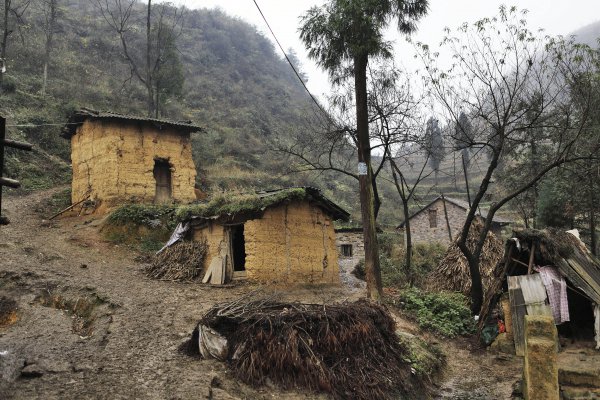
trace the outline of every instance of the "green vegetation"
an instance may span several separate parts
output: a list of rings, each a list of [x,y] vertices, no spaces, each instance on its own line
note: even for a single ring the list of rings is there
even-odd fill
[[[446,362],[446,356],[443,352],[440,346],[434,343],[429,343],[422,339],[416,336],[402,333],[398,333],[399,340],[403,346],[407,349],[407,360],[411,365],[415,373],[420,380],[432,382],[435,377],[442,369]]]
[[[154,252],[160,249],[169,238],[176,225],[175,216],[175,206],[167,205],[156,205],[130,204],[119,207],[108,216],[107,221],[102,230],[104,237],[108,240],[115,243],[128,245],[144,252]]]
[[[414,318],[422,329],[428,330],[445,337],[452,338],[461,335],[467,335],[475,332],[475,324],[470,312],[469,303],[465,296],[456,292],[426,292],[413,288],[401,291],[396,299],[394,298],[393,303],[405,311]]]
[[[259,211],[271,206],[287,201],[300,200],[306,199],[308,195],[304,188],[291,188],[266,196],[262,196],[256,193],[231,195],[232,194],[217,194],[207,203],[178,207],[176,214],[176,219],[180,221],[193,217],[212,217],[222,215],[233,215]]]

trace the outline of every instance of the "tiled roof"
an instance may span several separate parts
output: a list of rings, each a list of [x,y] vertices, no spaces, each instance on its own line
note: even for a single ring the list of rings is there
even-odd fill
[[[68,138],[75,134],[77,127],[81,125],[86,119],[99,119],[123,121],[141,122],[151,124],[158,128],[159,130],[165,127],[173,128],[183,133],[189,133],[204,130],[200,127],[192,124],[191,121],[171,121],[139,116],[124,115],[108,111],[98,111],[86,108],[82,108],[71,115],[67,123],[62,131],[62,136]]]

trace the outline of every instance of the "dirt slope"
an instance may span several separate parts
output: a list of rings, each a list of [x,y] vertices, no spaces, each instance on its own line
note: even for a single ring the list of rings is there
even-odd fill
[[[98,237],[98,221],[82,218],[73,218],[50,222],[43,220],[44,202],[54,191],[44,191],[21,197],[6,197],[4,207],[13,224],[0,228],[0,299],[16,300],[18,306],[16,323],[0,323],[0,399],[128,399],[132,398],[155,399],[312,399],[326,397],[292,392],[281,392],[274,388],[254,389],[232,380],[224,364],[216,361],[193,359],[179,354],[176,349],[188,337],[200,316],[216,302],[235,298],[256,288],[249,283],[227,288],[213,288],[196,284],[184,284],[151,280],[141,273],[142,264],[134,260],[136,254],[129,249],[104,242]],[[446,385],[440,385],[442,394],[449,398],[463,398],[460,393],[467,393],[487,376],[494,376],[493,367],[477,368],[481,360],[473,359],[469,352],[448,344],[450,366]],[[322,302],[354,300],[364,293],[358,288],[284,288],[286,297],[301,301]],[[477,391],[479,398],[505,398],[512,377],[503,377],[501,389]],[[462,374],[469,374],[469,387],[461,388]],[[401,320],[399,326],[403,329],[410,324]],[[490,364],[492,357],[483,355]]]

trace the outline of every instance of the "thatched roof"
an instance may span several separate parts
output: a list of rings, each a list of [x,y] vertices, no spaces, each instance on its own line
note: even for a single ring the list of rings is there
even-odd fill
[[[181,221],[188,220],[204,221],[209,220],[217,220],[225,222],[230,222],[234,220],[237,222],[258,217],[267,209],[295,201],[308,201],[321,209],[335,220],[348,221],[350,214],[323,195],[320,190],[312,187],[294,187],[290,188],[265,191],[246,194],[228,195],[218,195],[204,203],[179,207],[177,211],[177,219]]]
[[[98,111],[86,108],[81,108],[70,116],[67,123],[63,129],[61,136],[69,138],[75,134],[78,127],[82,125],[87,119],[96,120],[110,120],[131,123],[141,123],[150,125],[159,130],[166,128],[172,128],[177,132],[188,134],[192,132],[203,131],[201,127],[192,124],[191,121],[171,121],[145,117],[120,114],[108,111]]]
[[[444,257],[433,271],[429,274],[427,289],[440,291],[443,290],[461,292],[468,296],[471,290],[471,278],[468,263],[457,244],[457,238],[450,246]],[[495,236],[492,232],[488,232],[481,255],[480,262],[480,270],[484,292],[486,292],[492,282],[496,267],[503,254],[503,246],[502,241]],[[475,219],[471,227],[467,241],[467,246],[473,251],[477,242],[482,231],[483,225],[480,219]]]

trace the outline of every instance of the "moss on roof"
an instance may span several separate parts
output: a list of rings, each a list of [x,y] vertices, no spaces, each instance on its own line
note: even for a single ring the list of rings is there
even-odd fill
[[[285,202],[299,201],[306,200],[317,202],[321,208],[322,208],[336,219],[348,219],[348,213],[321,195],[317,189],[306,187],[297,187],[249,194],[219,194],[214,196],[206,203],[183,206],[179,207],[176,212],[176,218],[181,221],[193,218],[206,219],[215,219],[223,217],[231,217],[262,212],[267,208],[275,206]]]

